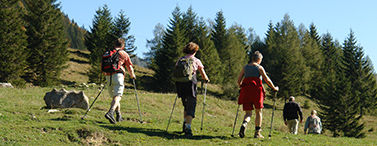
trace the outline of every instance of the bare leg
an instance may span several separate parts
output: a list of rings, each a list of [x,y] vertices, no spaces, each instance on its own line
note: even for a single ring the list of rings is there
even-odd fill
[[[262,109],[256,109],[255,112],[256,113],[255,124],[256,127],[261,127],[262,123]]]

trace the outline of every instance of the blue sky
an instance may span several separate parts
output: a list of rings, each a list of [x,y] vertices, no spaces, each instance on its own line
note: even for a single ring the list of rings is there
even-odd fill
[[[217,12],[222,10],[227,22],[227,28],[236,23],[241,25],[246,29],[252,27],[261,38],[265,38],[265,34],[270,21],[274,24],[281,21],[286,13],[293,21],[296,27],[303,23],[307,29],[312,22],[316,25],[318,33],[321,35],[328,32],[337,40],[341,43],[348,37],[351,28],[354,31],[358,44],[364,48],[364,53],[370,57],[375,67],[377,63],[377,8],[377,1],[373,0],[362,0],[358,1],[348,0],[318,0],[314,1],[292,0],[278,0],[274,1],[268,0],[264,1],[244,0],[60,0],[63,13],[64,12],[80,26],[84,26],[88,30],[92,25],[92,21],[95,15],[95,11],[106,4],[109,8],[113,16],[117,16],[122,9],[131,22],[130,31],[130,35],[134,35],[136,39],[135,45],[137,46],[136,54],[143,59],[143,53],[150,51],[146,46],[146,39],[153,39],[153,31],[155,26],[160,23],[167,28],[168,21],[172,16],[172,12],[176,6],[179,6],[182,12],[186,12],[190,4],[199,17],[203,17],[205,20],[209,19],[214,20]]]

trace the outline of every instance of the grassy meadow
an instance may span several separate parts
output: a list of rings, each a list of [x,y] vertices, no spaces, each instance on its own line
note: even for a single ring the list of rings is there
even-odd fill
[[[231,137],[238,106],[235,101],[222,100],[217,98],[211,93],[218,92],[218,86],[209,84],[206,98],[204,120],[202,117],[204,94],[199,92],[196,111],[196,117],[193,121],[192,128],[194,136],[186,139],[182,132],[183,107],[179,98],[176,103],[168,131],[166,130],[176,94],[153,93],[141,89],[137,89],[143,123],[141,123],[134,89],[132,85],[128,83],[121,101],[123,121],[116,124],[111,124],[103,117],[109,108],[111,100],[105,88],[84,119],[82,118],[86,110],[73,108],[69,109],[59,109],[55,112],[49,112],[43,99],[46,92],[50,92],[53,88],[70,90],[83,91],[92,103],[100,91],[101,87],[97,85],[93,87],[67,86],[46,87],[46,88],[30,86],[24,89],[10,88],[0,88],[0,145],[127,145],[231,145],[284,145],[373,145],[377,145],[377,133],[375,129],[377,125],[377,117],[371,116],[364,116],[366,138],[361,139],[340,137],[334,138],[326,129],[322,135],[303,135],[304,123],[300,123],[298,135],[288,134],[287,129],[283,122],[282,113],[284,101],[277,100],[274,115],[271,137],[269,138],[273,101],[266,98],[263,114],[262,134],[266,138],[258,139],[252,138],[254,130],[254,121],[248,125],[245,138],[239,138],[237,135],[244,113],[241,106],[234,132],[235,137]],[[68,67],[61,77],[66,83],[79,84],[88,80],[84,71],[90,67],[84,57],[87,52],[71,50],[71,60]],[[302,105],[308,100],[309,109],[303,109],[305,120],[312,109],[317,109],[315,104],[304,96],[300,96],[295,99]],[[146,81],[153,71],[135,66],[137,77],[143,76]],[[203,120],[203,129],[201,130],[201,120]],[[255,114],[251,119],[254,120]]]

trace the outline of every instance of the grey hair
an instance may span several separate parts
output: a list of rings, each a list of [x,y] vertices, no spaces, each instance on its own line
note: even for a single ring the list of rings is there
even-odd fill
[[[263,56],[259,51],[255,51],[252,55],[252,61],[258,61],[258,60],[263,58]]]
[[[289,101],[291,101],[295,100],[295,97],[294,96],[290,96],[289,99]]]
[[[317,114],[317,111],[316,110],[312,110],[311,113],[312,115]]]

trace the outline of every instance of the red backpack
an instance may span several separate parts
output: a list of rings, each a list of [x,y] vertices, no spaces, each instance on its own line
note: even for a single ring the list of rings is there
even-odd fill
[[[103,55],[102,56],[101,70],[104,72],[109,73],[120,72],[124,73],[123,72],[120,67],[118,61],[119,63],[119,51],[121,50],[112,49],[108,49],[110,50],[105,51]]]

